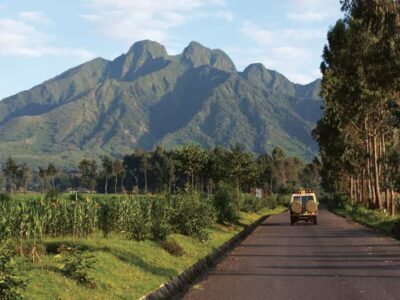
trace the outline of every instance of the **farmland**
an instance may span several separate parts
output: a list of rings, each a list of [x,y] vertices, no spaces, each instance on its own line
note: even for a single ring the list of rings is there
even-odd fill
[[[30,299],[57,298],[66,299],[90,298],[94,299],[127,298],[138,298],[156,288],[171,277],[178,274],[227,240],[264,214],[271,214],[281,212],[286,208],[278,204],[283,202],[282,198],[257,199],[249,195],[242,195],[242,199],[246,201],[244,208],[247,212],[241,211],[234,223],[224,220],[216,221],[217,210],[214,206],[212,197],[205,196],[195,192],[170,196],[158,195],[154,196],[90,195],[60,195],[56,198],[41,196],[17,196],[10,198],[2,194],[1,207],[1,223],[2,240],[8,240],[7,247],[11,249],[19,279],[26,283],[26,287],[19,290],[22,295]],[[69,256],[75,259],[82,259],[81,264],[92,262],[94,266],[82,269],[86,280],[80,281],[65,271]]]

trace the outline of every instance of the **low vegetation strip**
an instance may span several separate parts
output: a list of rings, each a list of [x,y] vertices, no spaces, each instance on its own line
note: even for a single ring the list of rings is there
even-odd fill
[[[260,218],[261,214],[275,214],[284,211],[285,207],[276,207],[275,209],[265,210],[259,213],[240,213],[240,225],[226,225],[216,224],[207,229],[210,238],[205,243],[196,238],[174,233],[168,236],[167,241],[174,241],[182,250],[181,254],[170,253],[164,249],[162,242],[148,240],[142,241],[127,240],[115,234],[111,234],[108,238],[98,235],[75,239],[71,238],[47,238],[40,242],[46,251],[55,253],[47,253],[42,256],[41,260],[34,263],[24,258],[19,259],[20,265],[23,269],[23,276],[28,279],[29,284],[24,292],[25,298],[34,299],[128,299],[137,299],[149,293],[179,274],[241,231],[247,225]],[[90,289],[65,276],[60,272],[63,263],[62,256],[57,250],[58,245],[68,245],[74,243],[95,257],[96,263],[95,269],[89,272],[97,286],[95,289]]]
[[[104,197],[82,197],[78,195],[68,198],[49,193],[45,196],[26,199],[18,199],[2,194],[0,198],[0,259],[5,262],[5,268],[0,270],[0,275],[16,279],[6,286],[6,293],[21,294],[28,299],[89,299],[140,298],[182,272],[234,236],[262,215],[280,212],[285,209],[279,205],[285,202],[285,197],[272,197],[260,199],[250,195],[238,195],[229,186],[221,186],[215,195],[207,194],[191,191],[171,195]],[[0,290],[0,298],[5,295],[4,291]]]
[[[367,208],[362,205],[358,205],[354,206],[346,203],[343,207],[331,207],[331,211],[345,218],[349,219],[373,229],[377,230],[382,233],[388,235],[392,235],[399,239],[400,239],[400,231],[396,228],[399,226],[400,218],[399,216],[395,217],[391,216],[384,212],[381,212]]]

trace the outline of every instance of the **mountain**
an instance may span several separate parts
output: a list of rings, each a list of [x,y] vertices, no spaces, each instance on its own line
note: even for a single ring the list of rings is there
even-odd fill
[[[33,164],[51,161],[63,166],[75,164],[84,157],[95,158],[105,154],[120,156],[132,152],[134,148],[152,149],[159,145],[171,148],[190,142],[206,147],[227,146],[239,143],[247,150],[257,153],[269,152],[276,146],[281,146],[290,154],[306,159],[312,158],[317,153],[317,144],[312,140],[310,132],[321,115],[322,100],[319,95],[320,80],[315,81],[307,85],[299,85],[291,82],[280,73],[266,69],[262,64],[251,64],[242,72],[237,71],[233,62],[223,51],[207,48],[196,42],[191,42],[180,55],[170,56],[165,47],[155,42],[146,40],[135,43],[128,51],[112,61],[98,58],[71,69],[37,86],[0,101],[0,154],[3,158],[10,155],[19,160],[28,161]]]

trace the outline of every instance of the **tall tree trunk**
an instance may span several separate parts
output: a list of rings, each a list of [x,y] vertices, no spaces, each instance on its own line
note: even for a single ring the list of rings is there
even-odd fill
[[[388,181],[389,177],[388,170],[388,166],[386,158],[386,150],[385,137],[382,133],[381,137],[382,151],[381,159],[383,159],[383,169],[382,167],[383,176],[385,184],[384,186],[385,198],[385,205],[387,212],[390,212],[390,203],[389,198]]]
[[[108,188],[108,176],[106,176],[105,179],[105,194],[107,194]]]
[[[371,153],[370,138],[367,123],[367,119],[365,119],[364,122],[364,127],[366,134],[366,140],[367,160],[367,183],[368,199],[368,203],[370,207],[372,203],[374,203],[373,195],[374,195],[373,191],[373,187],[371,181],[372,176],[371,175]]]
[[[390,196],[391,208],[390,212],[391,210],[391,215],[394,216],[395,214],[395,196],[394,191],[392,188],[390,191]]]
[[[361,188],[362,192],[361,200],[365,205],[366,199],[366,192],[365,175],[365,170],[363,167],[362,174],[362,180],[361,184],[362,184]]]
[[[350,178],[350,200],[352,204],[354,204],[354,200],[352,199],[356,199],[354,197],[354,180],[352,176]]]
[[[377,207],[377,208],[382,209],[382,205],[380,191],[380,185],[379,170],[378,165],[377,140],[377,136],[375,133],[372,139],[373,154],[374,168],[373,170],[374,174],[374,179],[375,199],[375,203]]]
[[[117,194],[117,189],[118,179],[118,175],[116,175],[115,178],[114,193],[115,194]]]
[[[144,169],[144,174],[145,188],[145,194],[147,194],[147,171],[148,170]]]
[[[240,211],[240,190],[239,179],[240,178],[236,177],[236,181],[237,197],[237,201],[236,206],[237,204],[237,211],[239,217]]]

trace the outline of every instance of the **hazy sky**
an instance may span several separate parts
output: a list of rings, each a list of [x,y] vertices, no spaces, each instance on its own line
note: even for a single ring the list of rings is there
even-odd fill
[[[190,41],[195,40],[210,48],[219,48],[225,51],[233,60],[239,70],[251,63],[261,62],[268,68],[281,72],[291,80],[298,83],[308,83],[320,76],[319,69],[322,49],[325,43],[327,30],[341,17],[339,0],[133,0],[0,0],[0,99],[36,85],[74,66],[98,56],[108,59],[112,59],[124,52],[136,41],[146,39],[155,40],[165,45],[170,54],[179,54]]]

